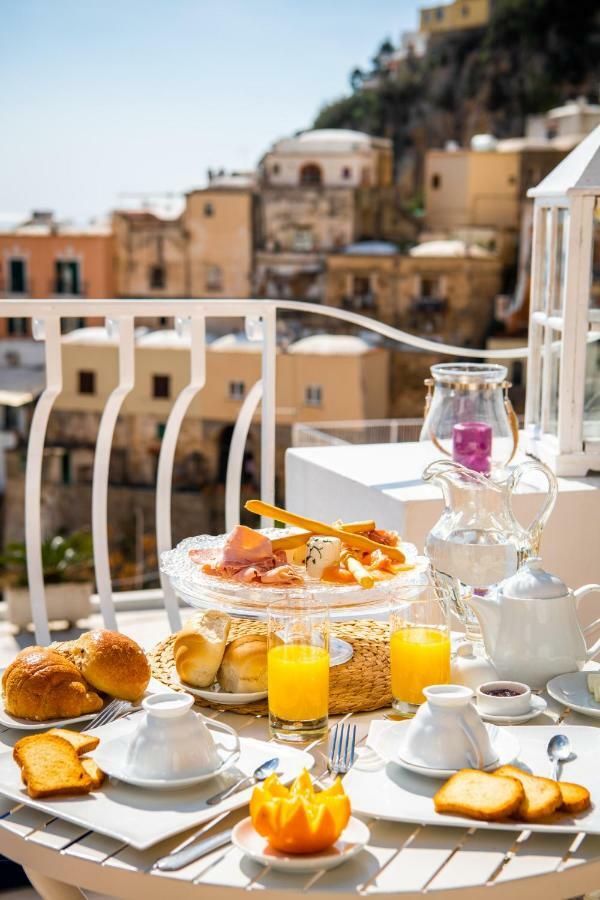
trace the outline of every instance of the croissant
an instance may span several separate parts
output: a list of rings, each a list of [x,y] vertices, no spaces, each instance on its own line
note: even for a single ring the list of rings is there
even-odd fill
[[[55,718],[71,718],[99,711],[104,704],[98,693],[91,691],[75,665],[55,650],[35,646],[22,650],[4,672],[2,682],[5,709],[12,716],[37,721],[44,721]]]

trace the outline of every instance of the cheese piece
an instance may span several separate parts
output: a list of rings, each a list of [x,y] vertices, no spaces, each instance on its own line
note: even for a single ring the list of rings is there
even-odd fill
[[[592,672],[587,674],[587,686],[588,690],[591,694],[596,695],[597,689],[600,688],[600,672]]]
[[[310,537],[307,543],[306,568],[309,577],[317,579],[321,578],[325,569],[339,564],[341,549],[341,543],[340,539],[335,537],[314,535]]]

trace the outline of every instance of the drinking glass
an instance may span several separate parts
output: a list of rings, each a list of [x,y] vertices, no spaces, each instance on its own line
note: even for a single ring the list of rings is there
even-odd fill
[[[451,653],[449,611],[450,591],[434,585],[425,585],[404,586],[395,591],[390,613],[390,648],[393,706],[402,716],[413,716],[425,700],[423,689],[431,685],[448,683],[450,679],[450,659]]]
[[[270,605],[268,611],[268,699],[270,732],[275,739],[288,742],[304,742],[324,737],[327,731],[329,688],[329,609],[314,601],[311,595],[299,594]]]

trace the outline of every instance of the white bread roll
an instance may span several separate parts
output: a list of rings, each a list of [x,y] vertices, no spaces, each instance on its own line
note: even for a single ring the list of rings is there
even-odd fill
[[[174,657],[176,669],[180,679],[191,686],[201,688],[208,687],[213,683],[222,660],[231,623],[231,618],[227,614],[209,609],[202,617],[191,622],[178,633],[174,643]]]
[[[217,679],[222,690],[226,692],[237,693],[267,691],[267,638],[263,635],[247,635],[236,639],[227,646],[221,665],[217,674]]]

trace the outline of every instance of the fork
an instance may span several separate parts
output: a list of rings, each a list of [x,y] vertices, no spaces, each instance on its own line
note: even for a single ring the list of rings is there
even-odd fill
[[[128,701],[114,699],[94,718],[90,722],[86,727],[90,729],[106,725],[114,721],[124,715],[132,709],[133,705]]]
[[[332,734],[331,743],[327,763],[327,770],[334,776],[347,774],[354,763],[356,758],[355,748],[356,742],[356,725],[344,722],[335,724]]]

